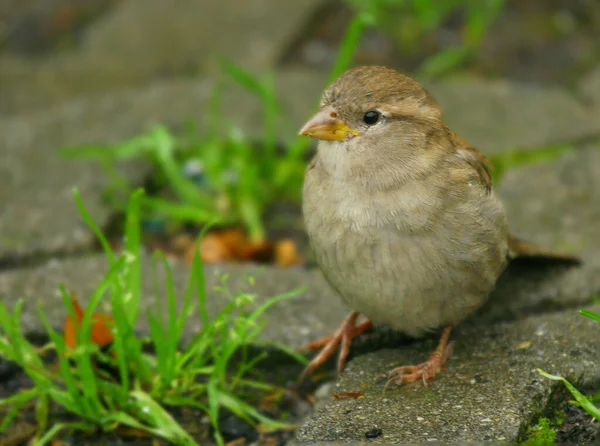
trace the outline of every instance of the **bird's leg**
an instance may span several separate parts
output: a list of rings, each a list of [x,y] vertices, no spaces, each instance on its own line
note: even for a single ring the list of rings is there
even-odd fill
[[[341,372],[345,366],[346,360],[349,353],[351,342],[353,338],[361,334],[372,327],[372,323],[369,319],[357,326],[356,321],[359,315],[359,312],[350,312],[344,319],[334,333],[321,339],[311,342],[301,349],[312,350],[322,348],[318,355],[309,363],[300,376],[301,381],[308,375],[312,373],[316,368],[327,360],[333,353],[338,345],[341,344],[337,365],[338,371]]]
[[[449,339],[452,329],[452,325],[447,325],[443,330],[438,346],[431,354],[427,361],[416,365],[401,366],[394,369],[388,375],[389,379],[386,386],[393,382],[398,385],[408,382],[413,382],[421,378],[426,386],[428,380],[432,378],[440,372],[443,365],[452,353],[452,347],[449,343]]]

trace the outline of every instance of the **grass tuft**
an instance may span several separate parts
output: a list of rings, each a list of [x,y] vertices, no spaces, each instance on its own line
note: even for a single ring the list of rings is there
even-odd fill
[[[561,381],[576,400],[571,403],[585,410],[590,415],[597,420],[600,421],[600,409],[594,403],[600,400],[600,389],[594,396],[587,397],[578,390],[567,380],[563,377],[550,374],[538,368],[537,370],[542,376],[555,381]],[[600,325],[600,313],[597,313],[590,310],[580,310],[580,313],[584,316],[589,318],[599,323]]]
[[[214,428],[217,444],[223,444],[218,425],[220,408],[226,408],[245,420],[277,428],[289,426],[264,416],[240,396],[248,389],[270,389],[269,385],[249,378],[249,374],[262,357],[245,357],[233,372],[231,366],[235,355],[245,352],[250,345],[260,343],[259,336],[265,324],[264,315],[274,304],[297,295],[299,291],[279,295],[253,306],[256,296],[249,294],[232,295],[223,287],[228,305],[211,319],[207,311],[203,265],[197,251],[193,261],[185,295],[177,297],[169,264],[159,251],[153,259],[163,267],[166,275],[165,297],[156,296],[156,309],[140,312],[142,257],[140,230],[141,206],[145,197],[140,189],[132,194],[127,208],[124,251],[117,253],[113,252],[99,228],[90,217],[77,190],[75,200],[83,218],[97,235],[105,249],[109,270],[90,297],[80,322],[76,326],[76,348],[70,350],[61,334],[54,329],[55,321],[50,321],[40,306],[39,316],[50,338],[50,344],[38,349],[26,339],[20,325],[23,303],[21,299],[12,311],[0,302],[0,355],[5,359],[16,362],[32,380],[34,385],[0,401],[0,406],[10,407],[0,426],[0,432],[6,429],[26,403],[34,400],[38,427],[36,444],[44,444],[63,431],[110,431],[122,426],[138,429],[180,445],[197,445],[169,413],[175,407],[181,406],[199,409],[207,414]],[[92,341],[93,322],[101,302],[108,302],[112,317],[113,343],[107,352]],[[134,330],[141,315],[146,316],[150,330],[149,341],[153,354],[145,353],[144,340]],[[51,408],[55,403],[76,417],[76,421],[58,422],[50,418]],[[203,329],[185,344],[184,329],[192,317],[199,317]],[[41,356],[51,350],[56,351],[59,369],[48,368]],[[76,320],[73,303],[65,287],[61,287],[62,298],[72,320]]]
[[[200,224],[240,225],[246,229],[251,241],[260,242],[266,239],[265,214],[275,203],[300,203],[306,155],[311,142],[308,138],[297,137],[283,150],[279,149],[277,130],[284,114],[276,94],[273,74],[255,76],[230,61],[221,61],[222,73],[260,100],[263,118],[262,133],[258,136],[261,144],[256,144],[238,128],[228,123],[221,112],[220,101],[223,79],[217,82],[206,115],[207,128],[201,134],[193,127],[184,135],[176,135],[162,124],[144,133],[114,144],[89,145],[63,148],[60,153],[67,158],[95,159],[103,166],[110,182],[104,193],[109,205],[120,211],[125,209],[133,187],[118,171],[117,164],[120,160],[137,159],[148,161],[154,169],[154,188],[163,193],[140,197],[141,219],[154,221],[164,219],[176,224],[191,223]],[[335,78],[349,67],[363,32],[367,24],[363,15],[354,17],[347,29],[329,78]]]
[[[370,1],[356,0],[346,0],[350,5],[363,16],[367,22],[390,35],[401,53],[410,55],[422,51],[428,46],[435,46],[434,33],[450,19],[459,17],[461,24],[460,41],[455,45],[440,49],[424,61],[417,69],[417,76],[425,78],[434,78],[442,76],[463,67],[474,58],[489,29],[504,7],[506,0],[374,0]]]

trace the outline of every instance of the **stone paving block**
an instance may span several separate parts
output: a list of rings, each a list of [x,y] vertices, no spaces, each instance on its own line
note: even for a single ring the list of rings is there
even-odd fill
[[[438,442],[442,444],[460,444],[483,441],[514,443],[543,412],[550,403],[550,395],[559,389],[564,394],[563,384],[548,380],[537,373],[536,368],[564,376],[578,386],[600,386],[600,344],[598,340],[599,325],[571,310],[559,313],[532,317],[518,322],[476,328],[458,329],[455,338],[455,354],[447,364],[447,370],[430,382],[426,389],[420,382],[408,384],[402,387],[391,386],[384,392],[387,372],[397,365],[417,363],[425,359],[427,350],[434,347],[434,342],[422,342],[406,347],[383,350],[358,357],[350,363],[333,388],[333,392],[363,392],[364,398],[322,402],[320,408],[306,420],[297,432],[298,442],[364,441],[366,432],[376,428],[382,430],[382,436],[372,439],[369,443],[402,444]]]
[[[586,74],[580,82],[580,86],[579,93],[583,100],[593,103],[597,105],[596,110],[596,116],[600,116],[600,66],[597,66]]]
[[[90,236],[81,223],[71,195],[74,185],[79,188],[91,213],[99,224],[105,223],[111,211],[102,204],[101,196],[107,178],[97,162],[66,160],[58,155],[60,147],[84,144],[104,144],[130,137],[161,122],[181,130],[187,122],[196,121],[201,129],[206,120],[208,104],[212,89],[212,82],[205,80],[180,80],[159,83],[118,93],[104,94],[74,100],[44,111],[24,114],[0,121],[0,258],[11,252],[22,254],[40,251],[71,250],[87,246]],[[226,121],[248,131],[248,134],[259,137],[262,127],[261,105],[257,99],[240,88],[231,84],[223,98],[223,110],[227,110]],[[282,91],[291,91],[295,85],[321,84],[321,76],[312,72],[283,72],[278,78],[278,88]],[[293,107],[286,107],[287,119],[286,135],[295,137],[297,123],[304,119],[313,105],[308,99],[302,99]],[[144,163],[127,163],[125,173],[135,185],[148,171]]]
[[[565,303],[574,304],[590,297],[600,295],[600,145],[583,147],[552,162],[546,162],[511,170],[505,175],[498,189],[499,195],[504,203],[512,233],[522,238],[536,243],[541,246],[580,256],[584,263],[580,267],[570,268],[523,262],[514,265],[500,281],[489,303],[484,310],[490,318],[496,312],[501,319],[507,317],[507,307],[516,316],[524,310],[524,305],[530,308],[549,309]],[[528,296],[525,301],[515,296]]]
[[[85,100],[74,101],[46,111],[3,120],[0,124],[0,151],[2,158],[0,165],[0,257],[9,252],[23,253],[41,251],[69,250],[88,246],[90,239],[90,234],[80,221],[71,193],[74,186],[78,187],[91,214],[99,224],[104,224],[111,211],[102,204],[101,193],[108,179],[96,161],[74,161],[61,158],[58,152],[61,147],[84,144],[107,143],[130,136],[153,125],[157,116],[163,119],[167,116],[166,108],[158,108],[156,89],[143,96],[124,95],[114,100],[107,98],[90,102]],[[205,84],[198,84],[196,89],[186,89],[189,107],[207,97],[208,91]],[[132,181],[140,181],[148,168],[139,163],[135,163],[126,170]],[[138,107],[128,107],[133,97]],[[151,104],[154,108],[142,108]]]
[[[473,77],[460,77],[426,86],[442,106],[447,124],[455,131],[484,153],[491,153],[502,149],[518,147],[537,147],[559,142],[575,140],[591,135],[599,136],[600,132],[600,120],[594,110],[560,87],[542,86],[498,80],[484,80]]]
[[[504,204],[512,231],[521,237],[546,246],[552,246],[564,251],[582,254],[584,258],[595,255],[600,249],[600,202],[600,143],[593,145],[589,145],[563,155],[551,162],[540,162],[532,165],[512,169],[507,172],[497,190],[501,199]]]
[[[213,62],[215,57],[225,57],[250,70],[264,71],[273,68],[284,49],[296,35],[322,0],[302,0],[286,3],[275,0],[253,0],[242,2],[235,0],[222,0],[217,2],[204,0],[179,0],[176,5],[159,0],[125,0],[90,29],[86,37],[85,50],[96,56],[111,58],[115,61],[130,65],[132,56],[136,58],[135,63],[139,65],[138,69],[150,75],[160,70],[166,74],[179,71],[189,65],[198,65],[204,69]]]
[[[302,0],[291,2],[283,2],[276,0],[251,0],[243,2],[236,0],[180,0],[176,4],[159,0],[123,0],[85,29],[82,46],[71,52],[57,53],[50,58],[34,60],[22,57],[7,55],[0,57],[0,113],[9,113],[21,110],[46,106],[94,92],[117,91],[166,79],[187,78],[206,75],[215,71],[218,57],[226,58],[251,71],[263,73],[274,68],[282,52],[300,30],[322,0]]]

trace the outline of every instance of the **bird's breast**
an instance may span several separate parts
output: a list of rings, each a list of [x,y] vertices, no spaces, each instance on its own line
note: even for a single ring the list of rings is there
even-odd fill
[[[502,269],[505,256],[505,232],[489,219],[481,219],[471,206],[444,209],[436,196],[417,183],[396,191],[388,191],[384,194],[360,192],[348,184],[309,172],[305,182],[303,206],[306,228],[316,260],[328,281],[338,292],[350,309],[363,313],[376,323],[387,324],[413,335],[417,335],[430,328],[449,323],[457,323],[485,300]],[[448,229],[449,223],[458,217],[464,222],[451,233]],[[485,233],[486,245],[480,242]]]

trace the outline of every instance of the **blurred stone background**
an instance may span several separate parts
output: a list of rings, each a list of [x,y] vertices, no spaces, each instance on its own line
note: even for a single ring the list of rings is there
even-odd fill
[[[5,0],[0,5],[0,113],[13,113],[51,105],[82,94],[132,88],[167,79],[195,78],[212,73],[215,55],[227,57],[246,68],[258,72],[274,68],[312,68],[324,70],[331,65],[344,29],[353,12],[347,3],[336,0],[301,0],[286,4],[270,0],[208,2],[199,0],[180,0],[175,4],[152,0]],[[467,67],[468,71],[486,77],[498,77],[546,85],[550,84],[573,88],[596,64],[600,48],[600,5],[592,0],[519,2],[510,0],[488,31],[475,60]],[[362,41],[355,63],[384,63],[410,73],[425,59],[439,50],[460,42],[462,16],[456,13],[447,20],[428,37],[399,50],[392,33],[369,29]]]

